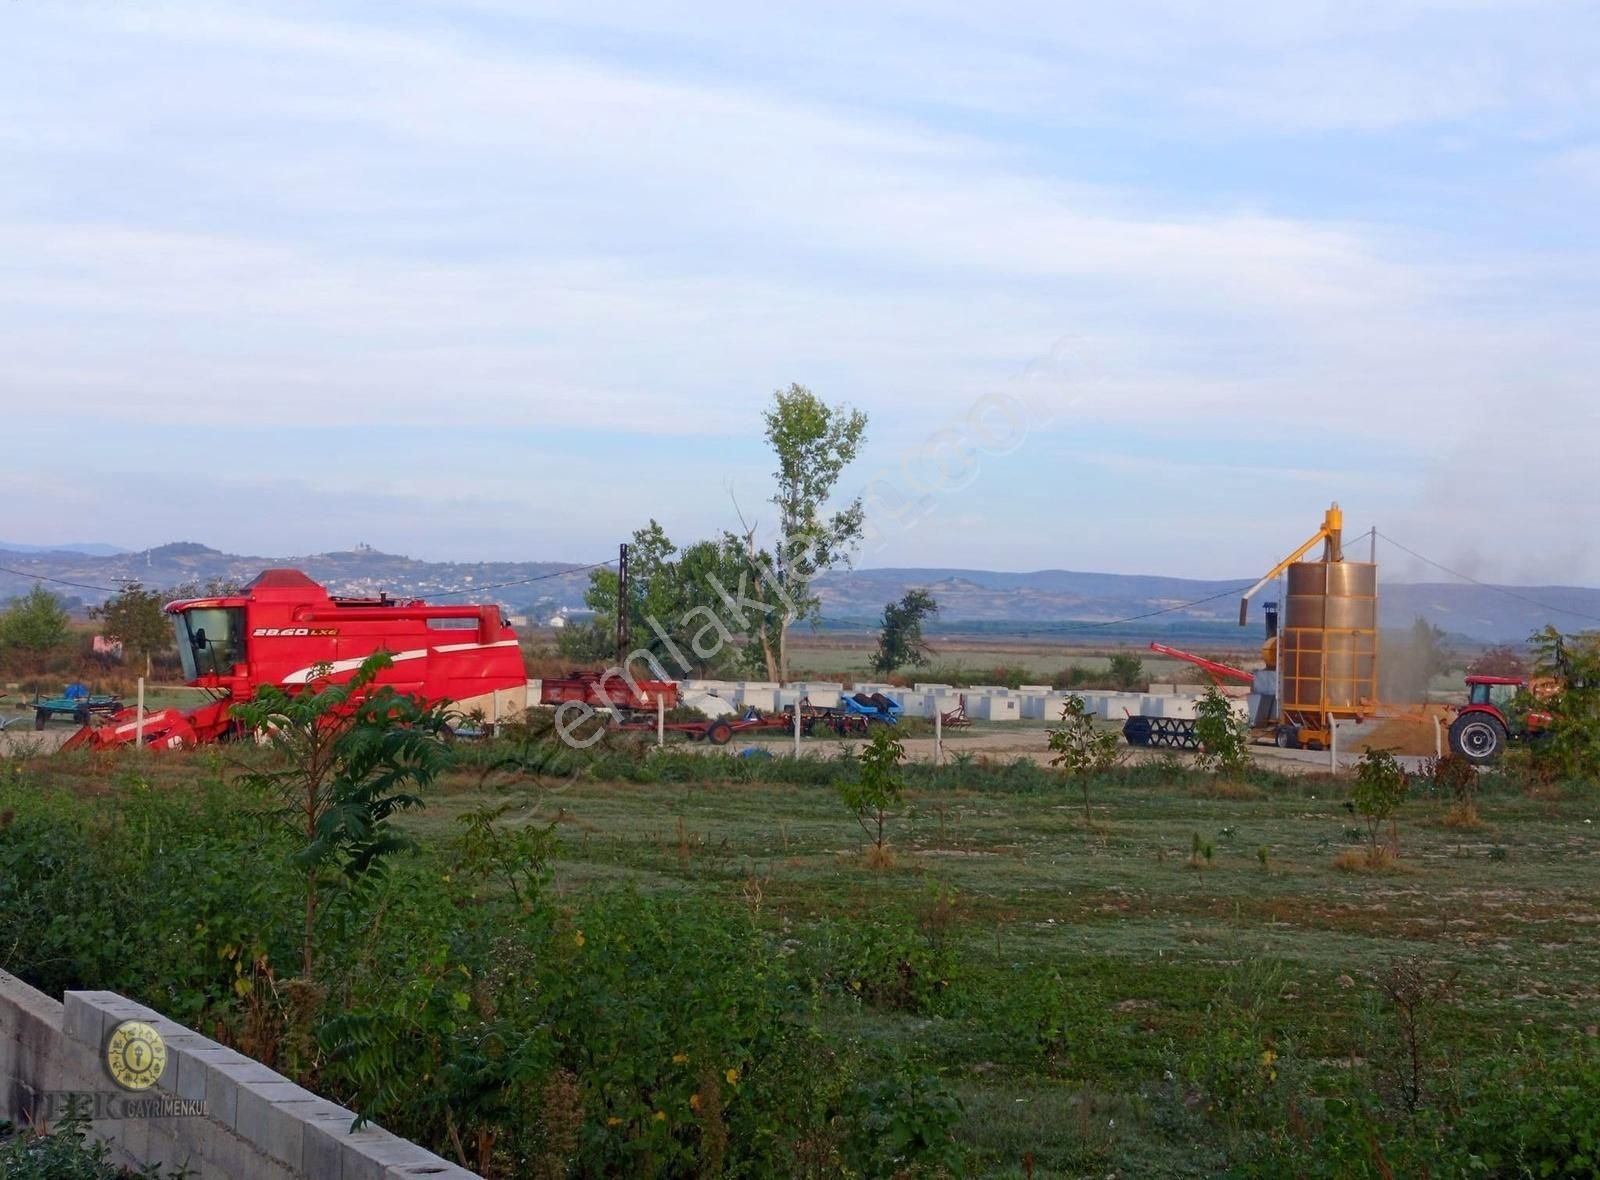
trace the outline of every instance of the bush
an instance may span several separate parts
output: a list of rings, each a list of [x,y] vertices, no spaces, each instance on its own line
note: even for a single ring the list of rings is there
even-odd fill
[[[23,1130],[7,1136],[8,1125],[0,1121],[0,1176],[8,1180],[160,1180],[165,1175],[178,1180],[186,1174],[180,1167],[164,1174],[158,1166],[131,1170],[115,1164],[109,1159],[109,1150],[103,1142],[86,1138],[84,1122],[69,1120],[51,1134],[37,1134]]]
[[[1356,779],[1351,795],[1352,807],[1366,820],[1369,837],[1369,858],[1375,868],[1380,860],[1377,831],[1386,819],[1391,823],[1390,857],[1397,853],[1397,838],[1394,833],[1394,820],[1408,788],[1409,777],[1391,752],[1368,748],[1358,765]]]
[[[878,914],[873,922],[827,920],[815,927],[803,950],[797,970],[813,991],[851,998],[876,1007],[928,1015],[944,1009],[960,968],[955,949],[942,941],[921,937],[908,915],[898,913]]]
[[[1213,684],[1206,691],[1196,706],[1195,732],[1201,747],[1195,761],[1202,769],[1234,774],[1240,773],[1250,765],[1249,730],[1247,720],[1234,710],[1232,702]]]

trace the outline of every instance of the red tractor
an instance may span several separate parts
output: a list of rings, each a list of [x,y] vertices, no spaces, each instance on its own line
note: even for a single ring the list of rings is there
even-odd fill
[[[1450,748],[1453,754],[1477,765],[1490,763],[1498,759],[1510,743],[1535,740],[1545,732],[1551,720],[1551,713],[1537,710],[1514,712],[1511,705],[1519,696],[1530,690],[1539,697],[1541,688],[1520,677],[1468,675],[1468,703],[1457,709],[1449,731]]]
[[[102,749],[141,741],[152,748],[177,749],[236,736],[233,705],[252,699],[260,687],[271,684],[293,692],[319,677],[349,677],[372,654],[384,650],[393,661],[376,682],[432,702],[451,701],[463,715],[481,710],[486,716],[510,716],[527,708],[527,678],[518,639],[494,605],[430,605],[420,600],[336,597],[297,569],[273,569],[264,572],[236,595],[175,601],[164,608],[172,618],[186,683],[207,691],[212,700],[192,710],[167,708],[144,714],[130,707],[80,729],[65,746]]]

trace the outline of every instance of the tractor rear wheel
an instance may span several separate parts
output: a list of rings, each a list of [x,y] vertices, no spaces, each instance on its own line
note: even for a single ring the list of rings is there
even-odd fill
[[[1449,736],[1451,752],[1475,765],[1484,765],[1497,759],[1508,744],[1506,727],[1497,718],[1485,713],[1467,713],[1457,717],[1450,727]]]

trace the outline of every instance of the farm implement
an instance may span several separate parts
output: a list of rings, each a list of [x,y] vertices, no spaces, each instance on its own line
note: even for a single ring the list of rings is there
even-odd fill
[[[139,742],[157,749],[179,749],[239,736],[232,709],[270,684],[293,694],[319,683],[349,679],[373,653],[388,652],[391,663],[374,682],[434,703],[450,701],[461,714],[507,715],[526,708],[526,674],[517,637],[493,605],[431,605],[423,601],[333,596],[298,569],[274,569],[263,572],[238,594],[176,601],[164,607],[173,624],[186,684],[209,693],[210,701],[190,711],[166,708],[143,714],[129,707],[96,715],[65,743],[65,748],[105,749]]]
[[[62,717],[69,718],[81,726],[89,724],[94,718],[112,715],[124,708],[119,698],[112,695],[76,695],[69,693],[60,697],[46,698],[36,696],[31,705],[34,711],[34,729],[44,730],[52,719]]]

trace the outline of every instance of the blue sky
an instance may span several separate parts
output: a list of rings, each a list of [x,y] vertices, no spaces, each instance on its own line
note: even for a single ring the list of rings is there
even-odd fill
[[[1459,569],[1509,581],[1600,583],[1600,497],[1595,491],[1600,345],[1600,16],[1588,3],[1400,0],[1381,6],[1229,0],[1142,0],[1116,5],[830,4],[280,3],[12,2],[0,8],[0,534],[25,543],[91,536],[135,547],[186,538],[237,551],[290,555],[364,542],[421,557],[596,560],[652,514],[684,542],[770,512],[759,412],[773,388],[796,380],[870,412],[870,443],[846,490],[869,489],[877,526],[863,564],[1095,569],[1231,577],[1261,569],[1312,530],[1328,502]]]

